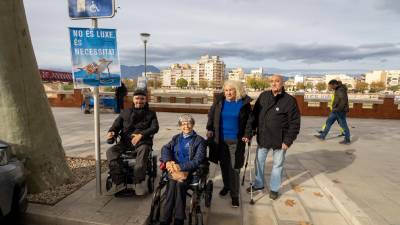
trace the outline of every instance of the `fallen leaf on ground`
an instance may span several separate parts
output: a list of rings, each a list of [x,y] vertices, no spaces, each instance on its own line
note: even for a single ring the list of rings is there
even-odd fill
[[[299,193],[304,191],[305,190],[301,187],[297,185],[295,185],[291,188],[296,192]]]
[[[286,207],[287,206],[292,207],[296,204],[295,201],[291,199],[287,199],[285,202]]]
[[[331,180],[335,183],[342,183],[337,179],[336,179]]]
[[[301,225],[311,225],[313,224],[306,222],[302,221],[298,224]]]
[[[166,130],[172,130],[170,128],[166,128]]]
[[[319,192],[314,192],[313,194],[318,197],[323,197],[323,195]]]

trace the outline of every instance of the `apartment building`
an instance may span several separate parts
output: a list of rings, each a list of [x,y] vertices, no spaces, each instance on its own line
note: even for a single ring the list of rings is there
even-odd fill
[[[400,70],[375,70],[365,74],[365,82],[369,84],[370,84],[373,82],[382,82],[384,83],[386,87],[395,86],[399,85],[400,83]]]
[[[200,58],[197,63],[191,65],[189,64],[175,64],[171,65],[168,69],[162,71],[163,81],[163,87],[169,87],[176,86],[176,81],[181,78],[187,80],[189,84],[198,85],[201,80],[205,80],[206,81],[214,84],[216,88],[222,87],[225,71],[225,63],[221,60],[219,56],[213,56],[205,55]]]
[[[328,84],[330,80],[334,80],[333,79],[340,81],[344,84],[352,88],[354,88],[356,83],[356,81],[354,77],[344,74],[328,74],[326,75],[325,76],[325,83]]]
[[[228,79],[231,80],[235,80],[244,82],[245,81],[244,77],[245,73],[243,68],[239,67],[235,69],[233,69],[230,71],[229,71],[228,75]]]

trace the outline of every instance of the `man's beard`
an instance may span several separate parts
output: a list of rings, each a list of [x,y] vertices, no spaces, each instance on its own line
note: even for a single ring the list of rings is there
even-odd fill
[[[139,104],[137,105],[134,104],[134,108],[136,109],[140,109],[144,108],[145,104],[144,103],[140,105]]]

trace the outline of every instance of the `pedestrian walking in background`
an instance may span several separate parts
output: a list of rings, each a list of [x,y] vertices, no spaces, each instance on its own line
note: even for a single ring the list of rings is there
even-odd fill
[[[92,95],[91,89],[89,88],[82,88],[81,91],[82,96],[83,94],[84,106],[85,106],[84,111],[85,114],[89,114],[91,113],[90,108],[90,99]]]
[[[121,109],[124,109],[124,99],[127,94],[127,89],[124,83],[122,82],[121,81],[121,86],[117,87],[115,91],[115,103],[114,112],[116,113],[120,113]]]
[[[350,137],[350,131],[348,127],[346,119],[346,115],[349,111],[348,97],[347,92],[347,87],[336,80],[331,80],[328,84],[330,89],[334,90],[334,100],[332,104],[332,111],[329,116],[326,122],[326,127],[320,135],[314,135],[321,140],[325,140],[326,136],[327,136],[332,125],[336,120],[338,121],[340,126],[344,129],[344,140],[338,143],[343,144],[351,144]]]
[[[338,136],[339,137],[345,136],[344,135],[344,130],[342,127],[341,128],[339,123],[338,120],[336,120],[339,126],[339,132],[340,132]],[[332,111],[332,107],[334,100],[334,93],[331,97],[331,101],[329,105],[328,103],[328,105],[330,109],[330,111]],[[327,122],[325,122],[322,127],[321,130],[318,131],[319,134],[323,133],[323,132],[325,129]],[[337,82],[340,84],[342,84],[342,82],[340,81]]]

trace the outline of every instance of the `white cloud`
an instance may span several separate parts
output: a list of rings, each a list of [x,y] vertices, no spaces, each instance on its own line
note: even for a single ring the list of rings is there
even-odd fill
[[[160,0],[142,1],[120,0],[116,4],[121,7],[114,18],[99,20],[99,27],[118,28],[118,45],[123,64],[133,65],[142,64],[143,47],[138,34],[146,31],[152,34],[149,44],[149,62],[164,64],[172,62],[192,61],[204,53],[211,52],[223,56],[228,67],[240,66],[241,62],[254,67],[261,66],[265,63],[272,63],[277,67],[285,67],[317,65],[327,67],[332,67],[377,66],[395,67],[398,57],[398,43],[400,31],[392,28],[400,26],[397,15],[387,13],[386,8],[398,9],[399,4],[394,0],[384,0],[382,4],[377,4],[378,0],[354,0],[350,5],[348,0],[302,0],[294,1],[284,0],[280,1],[264,0],[206,0],[198,1]],[[90,26],[90,20],[73,21],[68,18],[67,0],[24,0],[32,38],[39,65],[43,67],[70,67],[67,26]]]

